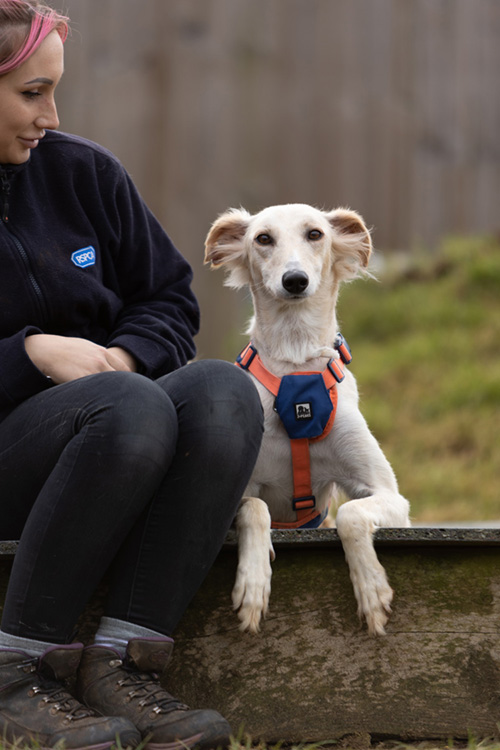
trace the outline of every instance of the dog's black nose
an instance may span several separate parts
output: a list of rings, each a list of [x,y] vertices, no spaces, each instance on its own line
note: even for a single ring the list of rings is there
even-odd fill
[[[296,271],[288,271],[283,274],[282,279],[282,285],[286,291],[292,294],[299,294],[303,293],[309,284],[309,280],[307,274],[302,271],[294,270]]]

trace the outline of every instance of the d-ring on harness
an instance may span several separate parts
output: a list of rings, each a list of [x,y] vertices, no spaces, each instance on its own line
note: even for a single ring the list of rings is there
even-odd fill
[[[278,413],[290,439],[292,458],[293,482],[294,488],[292,505],[297,514],[297,521],[289,523],[272,522],[272,528],[317,528],[328,512],[328,508],[322,513],[316,509],[316,501],[312,491],[310,464],[309,444],[324,439],[331,431],[336,413],[338,395],[336,385],[345,378],[344,365],[350,364],[352,357],[350,349],[342,335],[338,332],[333,347],[339,352],[340,360],[331,358],[323,372],[297,372],[278,378],[265,368],[257,351],[250,341],[237,358],[235,364],[248,371],[275,396],[274,410]]]

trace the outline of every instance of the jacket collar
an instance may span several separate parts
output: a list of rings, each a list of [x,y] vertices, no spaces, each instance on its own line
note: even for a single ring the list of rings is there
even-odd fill
[[[17,174],[25,169],[31,160],[31,153],[29,157],[24,163],[18,164],[8,164],[0,163],[0,173],[5,176],[9,177],[9,178]]]

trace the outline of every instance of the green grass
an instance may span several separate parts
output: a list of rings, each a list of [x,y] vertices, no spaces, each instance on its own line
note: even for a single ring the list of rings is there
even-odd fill
[[[228,750],[329,750],[333,749],[344,750],[382,750],[500,750],[500,743],[490,741],[478,742],[472,738],[467,742],[436,742],[426,741],[406,744],[398,741],[370,744],[369,735],[363,735],[362,738],[353,738],[353,745],[349,745],[349,738],[343,738],[337,742],[319,743],[304,743],[292,744],[279,743],[272,745],[267,745],[263,743],[253,743],[250,737],[231,738]],[[40,750],[40,746],[35,743],[17,743],[13,744],[5,743],[0,739],[0,750]],[[56,744],[54,750],[64,750],[64,744],[61,742]],[[142,745],[134,750],[141,750]],[[122,750],[120,745],[117,750]],[[130,747],[124,750],[132,750]]]
[[[451,239],[434,255],[406,261],[405,265],[389,260],[385,271],[378,274],[378,280],[359,280],[345,287],[341,294],[338,311],[341,328],[353,351],[352,369],[358,381],[361,408],[373,432],[380,442],[397,475],[401,491],[411,502],[413,520],[419,522],[500,520],[498,418],[500,403],[500,244],[489,238]]]

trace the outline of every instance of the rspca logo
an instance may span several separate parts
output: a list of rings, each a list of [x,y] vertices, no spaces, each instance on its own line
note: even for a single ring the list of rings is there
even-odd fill
[[[295,404],[295,416],[297,420],[311,420],[313,417],[312,411],[312,407],[310,402],[301,403]]]
[[[95,265],[96,261],[96,252],[94,247],[91,246],[78,250],[72,253],[71,259],[74,264],[80,268],[85,268],[89,266]]]

